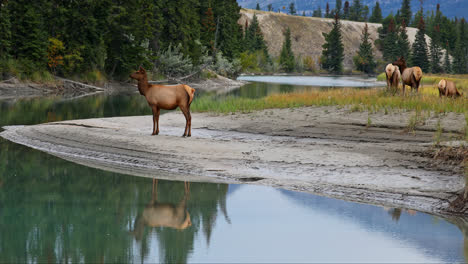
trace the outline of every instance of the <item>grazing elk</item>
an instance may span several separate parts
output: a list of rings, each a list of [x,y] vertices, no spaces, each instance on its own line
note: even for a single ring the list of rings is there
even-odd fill
[[[400,69],[403,86],[403,92],[405,92],[405,86],[407,85],[411,87],[412,89],[416,89],[416,91],[418,91],[421,79],[422,79],[423,73],[420,67],[414,66],[416,67],[407,68],[407,65],[405,60],[404,57],[401,57],[396,61],[391,64],[398,66]]]
[[[152,110],[153,116],[153,131],[152,135],[159,135],[159,121],[160,109],[171,110],[175,109],[179,107],[185,116],[186,122],[185,130],[183,136],[191,137],[191,121],[190,106],[194,96],[195,89],[183,84],[175,85],[156,85],[148,83],[147,74],[144,68],[140,67],[138,71],[130,75],[131,78],[138,81],[138,87],[140,94],[144,96]]]
[[[443,79],[438,83],[439,95],[440,97],[444,96],[449,97],[457,97],[461,96],[461,93],[458,91],[454,82],[447,80]]]

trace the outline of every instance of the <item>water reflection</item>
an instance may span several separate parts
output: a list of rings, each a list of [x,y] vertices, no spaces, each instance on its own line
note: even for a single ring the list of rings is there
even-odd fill
[[[467,222],[461,219],[443,219],[425,214],[406,210],[387,209],[370,205],[352,203],[307,194],[256,186],[174,182],[160,180],[153,185],[153,179],[128,176],[94,169],[77,165],[34,150],[0,140],[0,262],[179,262],[354,262],[370,261],[375,262],[462,262],[467,251]]]
[[[237,80],[242,80],[256,82],[270,83],[286,84],[298,86],[305,86],[328,87],[357,87],[361,88],[368,87],[381,87],[385,86],[385,82],[380,82],[374,77],[350,76],[240,76]]]
[[[137,216],[135,221],[133,234],[134,234],[137,240],[141,240],[146,226],[151,227],[167,227],[182,230],[187,228],[192,225],[189,212],[187,210],[186,204],[189,197],[189,183],[185,182],[184,185],[184,195],[178,204],[159,202],[157,196],[157,187],[158,179],[153,179],[153,188],[151,201],[144,209],[142,213]]]

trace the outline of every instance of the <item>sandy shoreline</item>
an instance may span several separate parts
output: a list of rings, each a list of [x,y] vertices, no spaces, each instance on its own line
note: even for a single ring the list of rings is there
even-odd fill
[[[368,116],[374,120],[372,127],[366,127],[368,114],[334,107],[306,107],[308,108],[267,110],[246,114],[221,115],[193,113],[193,125],[192,138],[181,138],[185,122],[181,112],[172,112],[161,117],[161,135],[150,137],[152,116],[105,118],[67,121],[30,126],[9,126],[0,135],[7,139],[84,165],[126,174],[164,179],[228,183],[250,183],[312,193],[346,200],[419,210],[440,215],[453,214],[449,205],[464,188],[464,177],[458,166],[434,165],[431,159],[421,155],[431,149],[436,121],[428,118],[425,125],[411,133],[403,132],[411,113],[403,113],[387,115],[377,113]],[[442,124],[453,131],[446,135],[463,130],[463,116],[450,114]]]

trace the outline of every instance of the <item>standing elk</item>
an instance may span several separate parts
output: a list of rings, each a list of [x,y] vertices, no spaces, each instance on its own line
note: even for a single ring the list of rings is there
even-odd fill
[[[183,136],[191,137],[191,121],[190,106],[194,96],[195,90],[187,85],[182,84],[176,85],[156,85],[148,83],[147,74],[144,68],[140,67],[138,71],[131,74],[129,77],[138,81],[138,89],[141,95],[144,95],[153,113],[153,131],[152,135],[159,135],[159,121],[160,109],[168,110],[172,110],[179,107],[185,116],[186,122],[185,130]]]
[[[414,66],[416,67],[407,68],[407,65],[405,60],[404,57],[401,57],[396,61],[391,64],[398,66],[400,68],[401,76],[403,84],[403,92],[405,92],[405,86],[407,85],[411,87],[412,89],[416,89],[416,91],[418,91],[423,74],[423,73],[420,67]]]

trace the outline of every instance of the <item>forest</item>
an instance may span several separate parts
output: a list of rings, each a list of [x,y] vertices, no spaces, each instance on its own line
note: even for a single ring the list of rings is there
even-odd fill
[[[256,17],[247,25],[238,25],[240,7],[235,0],[131,0],[127,1],[99,0],[70,1],[62,0],[0,0],[0,79],[7,79],[14,76],[21,80],[41,81],[52,79],[54,75],[94,82],[104,79],[126,80],[130,72],[141,66],[152,69],[155,78],[163,76],[183,76],[190,73],[198,72],[207,67],[222,75],[233,77],[242,72],[302,72],[310,70],[308,58],[296,58],[291,49],[290,33],[285,32],[286,39],[280,56],[276,59],[270,56]],[[312,15],[318,17],[337,18],[333,31],[324,34],[326,41],[319,64],[323,72],[342,73],[343,54],[339,52],[342,45],[339,19],[383,24],[379,31],[379,39],[371,43],[367,32],[363,32],[361,49],[355,58],[355,69],[361,72],[372,73],[381,65],[373,58],[372,45],[382,51],[385,63],[401,56],[408,58],[411,64],[418,64],[425,72],[462,74],[467,72],[468,41],[467,24],[464,18],[448,18],[439,10],[427,10],[410,6],[410,0],[403,0],[397,13],[382,17],[382,11],[377,1],[372,8],[357,0],[352,2],[336,0],[335,9],[315,10]],[[415,44],[410,45],[406,31],[406,26],[418,27]],[[297,15],[307,15],[296,8],[292,1],[288,8],[277,11]],[[430,36],[433,40],[428,48],[424,35]],[[257,9],[274,11],[270,7],[257,5]],[[339,50],[329,55],[328,50]]]

